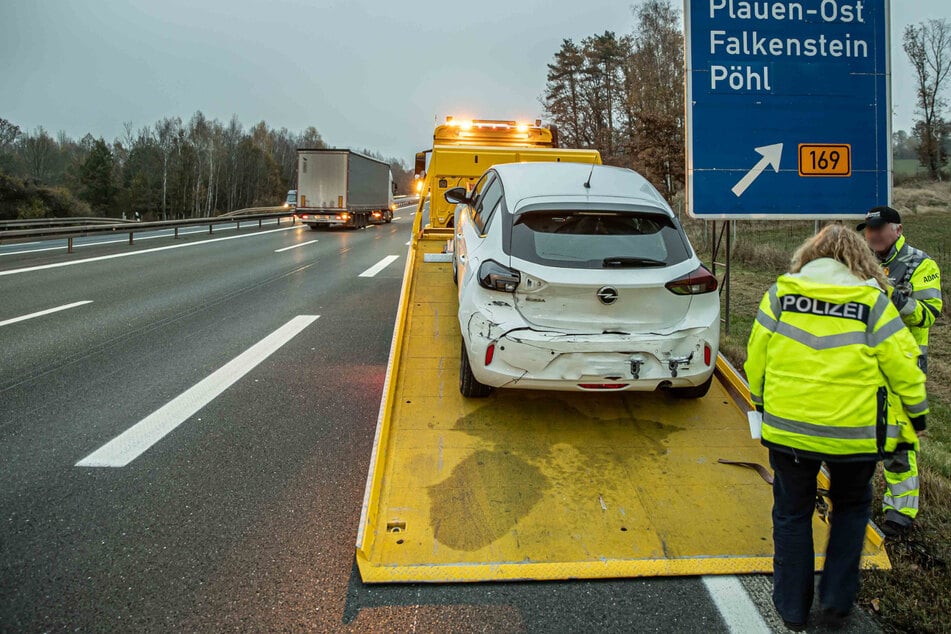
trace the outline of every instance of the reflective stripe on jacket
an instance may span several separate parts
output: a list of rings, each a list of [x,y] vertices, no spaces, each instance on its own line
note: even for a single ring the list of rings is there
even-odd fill
[[[941,289],[940,273],[937,263],[924,252],[908,245],[904,236],[900,236],[882,263],[885,273],[893,287],[909,294],[909,300],[899,309],[903,322],[908,326],[923,354],[927,353],[929,329],[941,313],[943,305]]]
[[[918,346],[885,293],[872,281],[860,281],[843,264],[827,258],[808,263],[799,274],[782,275],[762,300],[748,344],[748,356],[745,366],[753,401],[764,408],[763,443],[831,457],[875,457],[894,450],[899,443],[915,443],[916,436],[908,418],[928,413],[924,374],[917,364]]]

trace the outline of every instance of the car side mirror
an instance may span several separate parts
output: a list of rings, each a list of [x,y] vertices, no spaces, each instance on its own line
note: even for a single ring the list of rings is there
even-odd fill
[[[465,188],[461,187],[456,187],[447,190],[444,194],[444,198],[450,203],[457,204],[471,204],[472,200],[467,197]]]

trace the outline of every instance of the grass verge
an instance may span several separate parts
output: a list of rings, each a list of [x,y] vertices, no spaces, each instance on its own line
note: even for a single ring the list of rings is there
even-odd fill
[[[951,329],[949,325],[951,287],[951,185],[938,183],[895,188],[895,205],[903,215],[905,233],[910,244],[924,250],[934,257],[945,274],[942,281],[945,304],[943,313],[931,331],[928,388],[931,410],[928,435],[923,441],[919,459],[921,474],[921,510],[914,529],[908,538],[888,546],[893,570],[864,572],[859,604],[874,613],[887,632],[951,632]],[[815,231],[814,222],[737,221],[733,251],[730,318],[730,333],[721,337],[721,352],[739,369],[746,359],[746,344],[760,300],[777,276],[786,271],[790,256],[796,247]],[[706,222],[684,219],[684,224],[698,252],[709,255],[712,238]],[[881,503],[884,480],[880,473],[875,482],[876,497],[872,517],[878,524],[882,522]]]

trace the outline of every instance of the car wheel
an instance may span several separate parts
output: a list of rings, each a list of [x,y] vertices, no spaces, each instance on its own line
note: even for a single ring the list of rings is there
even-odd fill
[[[700,385],[696,386],[677,388],[671,388],[669,391],[673,397],[683,399],[696,399],[705,396],[708,392],[712,384],[713,376],[711,375],[705,382]]]
[[[469,398],[483,398],[489,395],[492,391],[492,387],[484,385],[477,381],[472,372],[464,340],[462,340],[461,347],[460,369],[459,388],[462,395]]]
[[[388,224],[392,222],[393,217],[393,213],[391,212],[387,212],[385,222]]]

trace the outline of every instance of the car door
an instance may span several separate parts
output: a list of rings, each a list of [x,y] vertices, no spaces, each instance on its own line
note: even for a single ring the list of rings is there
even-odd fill
[[[472,195],[473,202],[458,209],[458,220],[454,229],[455,233],[454,255],[456,262],[457,278],[459,285],[460,292],[469,278],[468,273],[470,267],[468,262],[470,250],[478,245],[481,229],[476,211],[482,201],[482,195],[495,176],[492,172],[487,172],[477,182]]]

